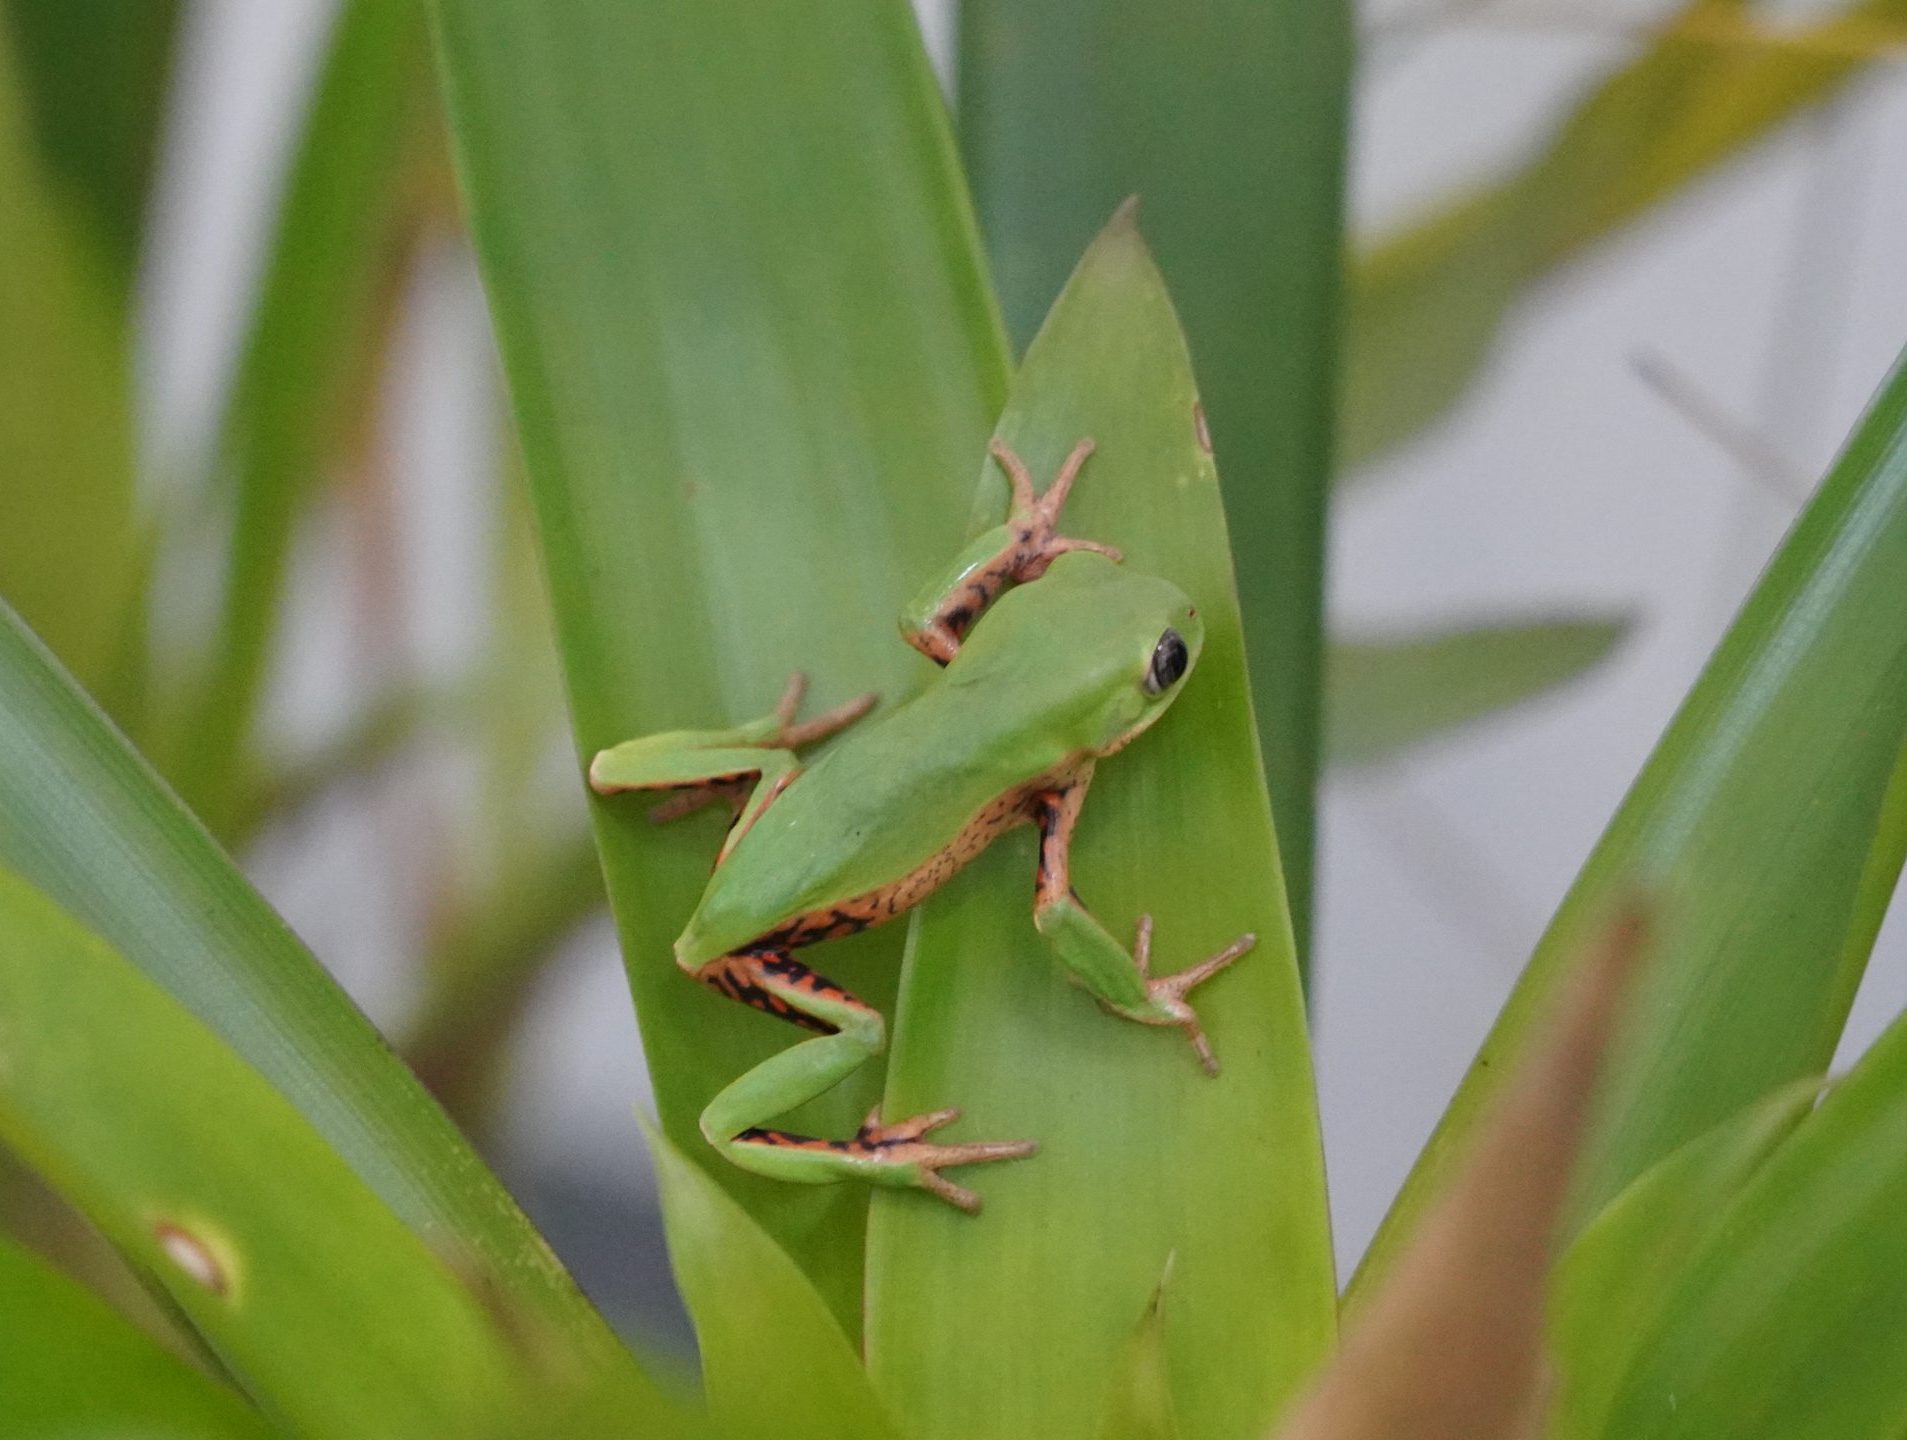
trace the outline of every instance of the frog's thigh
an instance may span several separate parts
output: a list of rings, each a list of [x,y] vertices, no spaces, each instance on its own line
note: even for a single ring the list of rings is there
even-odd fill
[[[731,998],[821,1034],[764,1060],[718,1094],[704,1112],[700,1122],[706,1137],[736,1163],[765,1174],[818,1181],[843,1178],[840,1168],[824,1174],[798,1159],[804,1145],[818,1146],[822,1154],[844,1154],[844,1142],[830,1143],[760,1128],[762,1123],[824,1093],[884,1048],[885,1024],[878,1011],[778,948],[722,956],[693,970],[695,977]]]

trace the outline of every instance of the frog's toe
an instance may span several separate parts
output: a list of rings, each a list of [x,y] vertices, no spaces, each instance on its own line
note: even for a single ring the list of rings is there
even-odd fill
[[[958,1108],[947,1108],[886,1125],[879,1123],[878,1109],[870,1115],[853,1142],[879,1167],[878,1181],[926,1190],[967,1213],[977,1213],[981,1205],[980,1196],[940,1175],[942,1169],[973,1164],[1024,1158],[1037,1153],[1037,1142],[1024,1141],[935,1144],[920,1138],[960,1118]]]

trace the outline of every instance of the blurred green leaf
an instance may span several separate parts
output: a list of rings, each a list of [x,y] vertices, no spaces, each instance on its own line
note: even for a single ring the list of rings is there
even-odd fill
[[[98,244],[86,233],[76,203],[52,185],[31,138],[22,69],[9,48],[10,27],[0,24],[0,276],[0,456],[4,457],[4,520],[0,522],[0,592],[89,685],[106,679],[127,640],[140,546],[134,518],[130,379],[126,326]]]
[[[336,458],[352,397],[362,397],[381,336],[376,299],[396,293],[390,273],[400,184],[427,71],[423,13],[418,0],[347,0],[337,18],[281,201],[264,278],[218,438],[216,499],[229,508],[230,545],[211,650],[179,716],[166,770],[196,812],[217,833],[228,834],[247,796],[255,713],[271,661],[292,538],[325,466]]]
[[[1551,1352],[1558,1378],[1552,1402],[1551,1433],[1557,1440],[1600,1435],[1614,1391],[1664,1307],[1672,1301],[1690,1255],[1711,1236],[1728,1205],[1758,1169],[1813,1108],[1824,1082],[1812,1077],[1782,1089],[1677,1150],[1636,1179],[1587,1226],[1556,1267],[1550,1311]]]
[[[224,1440],[228,1437],[266,1437],[274,1433],[266,1421],[232,1390],[186,1365],[132,1325],[90,1291],[32,1253],[0,1237],[0,1333],[6,1336],[4,1359],[0,1361],[0,1440],[45,1440],[49,1437],[163,1436],[167,1440]]]
[[[1051,475],[1078,436],[1095,435],[1099,445],[1067,509],[1068,530],[1121,546],[1131,569],[1168,577],[1192,596],[1207,629],[1203,658],[1183,697],[1156,728],[1099,768],[1072,852],[1077,889],[1115,935],[1127,935],[1142,908],[1158,919],[1153,965],[1176,971],[1251,930],[1258,947],[1196,995],[1224,1074],[1206,1077],[1180,1037],[1110,1018],[1068,979],[1032,923],[1033,834],[1006,835],[921,910],[907,959],[884,1113],[892,1118],[959,1104],[971,1136],[1039,1141],[1038,1156],[985,1173],[986,1216],[978,1223],[921,1194],[877,1195],[870,1222],[867,1354],[878,1385],[919,1436],[1088,1436],[1098,1419],[1118,1356],[1170,1253],[1177,1252],[1166,1335],[1181,1422],[1189,1435],[1254,1434],[1322,1358],[1334,1335],[1335,1290],[1305,1015],[1252,714],[1223,512],[1212,458],[1199,441],[1190,361],[1163,283],[1129,214],[1095,241],[1029,352],[1010,395],[999,432],[1039,475]],[[988,466],[977,511],[992,522],[1006,511],[1004,480]],[[992,1377],[983,1404],[972,1395],[971,1375]]]
[[[1740,0],[1695,0],[1662,25],[1643,54],[1590,89],[1535,157],[1503,180],[1482,186],[1376,244],[1352,269],[1339,447],[1346,473],[1405,440],[1442,415],[1466,389],[1489,356],[1505,315],[1532,285],[1548,278],[1600,241],[1684,192],[1806,108],[1831,97],[1899,41],[1907,0],[1863,0],[1828,18],[1780,32]]]
[[[289,1103],[177,1003],[23,880],[0,873],[0,1134],[169,1295],[248,1393],[276,1418],[303,1432],[363,1436],[468,1434],[523,1400],[536,1357],[512,1353],[458,1273],[476,1257],[430,1250],[370,1191]]]
[[[1326,753],[1331,764],[1353,766],[1378,764],[1423,741],[1536,697],[1599,665],[1629,631],[1630,622],[1619,618],[1505,620],[1386,638],[1338,639],[1328,648]]]
[[[1760,1169],[1733,1203],[1715,1217],[1707,1242],[1688,1259],[1653,1326],[1638,1338],[1634,1363],[1615,1394],[1602,1435],[1637,1440],[1670,1434],[1813,1440],[1893,1440],[1907,1411],[1907,1229],[1900,1222],[1907,1205],[1907,1022],[1898,1021]]]
[[[635,1377],[634,1365],[502,1188],[362,1016],[193,819],[17,621],[0,607],[0,864],[15,869],[102,937],[212,1029],[282,1092],[382,1199],[429,1242],[468,1249],[516,1302],[565,1334],[574,1349],[609,1372]]]
[[[1622,889],[1638,883],[1663,896],[1661,959],[1644,981],[1633,1025],[1611,1076],[1604,1125],[1586,1164],[1582,1214],[1590,1214],[1661,1157],[1781,1085],[1827,1068],[1907,844],[1897,767],[1907,736],[1907,611],[1900,605],[1899,578],[1907,572],[1907,366],[1893,373],[1711,659],[1569,893],[1370,1250],[1353,1294],[1384,1270],[1488,1102],[1582,929]]]
[[[1315,780],[1319,761],[1324,497],[1331,471],[1342,233],[1341,205],[1352,42],[1349,0],[968,0],[960,6],[959,116],[962,144],[1009,325],[1017,342],[1028,341],[1089,240],[1125,195],[1143,195],[1148,230],[1195,355],[1211,431],[1222,465],[1260,734],[1301,960],[1308,950]]]
[[[47,173],[85,217],[90,237],[110,270],[118,303],[123,309],[132,299],[153,170],[163,125],[173,51],[182,7],[178,0],[5,0],[0,17],[12,30],[13,46],[25,83],[33,131]]]
[[[779,1440],[854,1440],[892,1440],[898,1434],[870,1385],[859,1356],[815,1289],[781,1247],[697,1164],[689,1160],[645,1119],[643,1125],[654,1161],[676,1281],[695,1325],[710,1413],[719,1427],[738,1440],[774,1435]],[[772,1374],[765,1374],[763,1338],[772,1337]]]
[[[544,5],[537,0],[439,0],[440,31],[460,165],[535,502],[579,753],[663,728],[720,725],[767,712],[792,667],[810,672],[817,706],[874,686],[895,698],[929,670],[894,634],[894,615],[961,533],[970,476],[1004,391],[1005,359],[942,109],[909,9],[899,0],[795,0],[769,7],[729,0]],[[854,1186],[799,1189],[745,1174],[721,1161],[700,1137],[696,1116],[718,1089],[797,1037],[787,1026],[698,987],[670,963],[670,943],[704,886],[720,828],[712,815],[659,832],[626,797],[592,807],[664,1132],[795,1256],[851,1335],[859,1332],[864,1195]],[[886,1009],[903,938],[897,926],[830,947],[826,972]],[[821,1135],[850,1133],[879,1093],[875,1066],[795,1118]]]

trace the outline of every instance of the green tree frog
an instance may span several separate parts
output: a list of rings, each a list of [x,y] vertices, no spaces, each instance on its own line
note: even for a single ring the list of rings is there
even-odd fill
[[[765,1123],[826,1091],[884,1048],[881,1014],[793,957],[797,948],[882,924],[923,901],[1001,833],[1026,822],[1040,829],[1033,923],[1074,977],[1113,1015],[1183,1031],[1209,1073],[1217,1067],[1187,993],[1252,947],[1249,933],[1201,963],[1169,976],[1150,975],[1151,922],[1142,916],[1130,953],[1086,910],[1069,882],[1069,845],[1095,766],[1155,724],[1177,696],[1200,653],[1204,629],[1187,596],[1167,581],[1126,571],[1112,548],[1057,534],[1059,511],[1093,444],[1082,439],[1040,497],[1023,462],[997,439],[990,450],[1012,483],[1009,519],[975,539],[901,616],[903,638],[944,667],[919,695],[848,733],[810,766],[797,759],[802,749],[846,729],[876,704],[867,694],[804,722],[796,719],[805,684],[795,675],[772,715],[728,730],[668,732],[602,750],[588,769],[596,792],[673,791],[652,813],[659,821],[725,802],[735,815],[709,884],[673,949],[683,970],[724,995],[819,1033],[754,1067],[718,1094],[700,1117],[703,1134],[729,1160],[755,1173],[811,1184],[848,1179],[925,1190],[972,1213],[979,1199],[941,1174],[942,1169],[1033,1154],[1032,1141],[937,1144],[924,1137],[959,1117],[953,1108],[885,1124],[875,1110],[851,1139],[812,1139]]]

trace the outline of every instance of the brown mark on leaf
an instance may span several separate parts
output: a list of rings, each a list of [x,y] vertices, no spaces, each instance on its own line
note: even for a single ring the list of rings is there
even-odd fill
[[[1287,1440],[1522,1440],[1541,1434],[1548,1378],[1542,1352],[1546,1288],[1558,1219],[1588,1126],[1595,1089],[1632,975],[1647,939],[1649,907],[1633,899],[1584,947],[1547,1024],[1525,1051],[1460,1170],[1426,1213],[1390,1275],[1354,1321],[1338,1355],[1277,1435]]]
[[[224,1297],[232,1292],[231,1270],[219,1257],[212,1244],[195,1231],[175,1222],[162,1220],[153,1224],[153,1235],[167,1259],[190,1279],[213,1294]]]
[[[1213,446],[1206,414],[1200,401],[1195,401],[1193,408],[1194,429],[1197,442],[1202,450],[1210,456],[1213,452]]]

